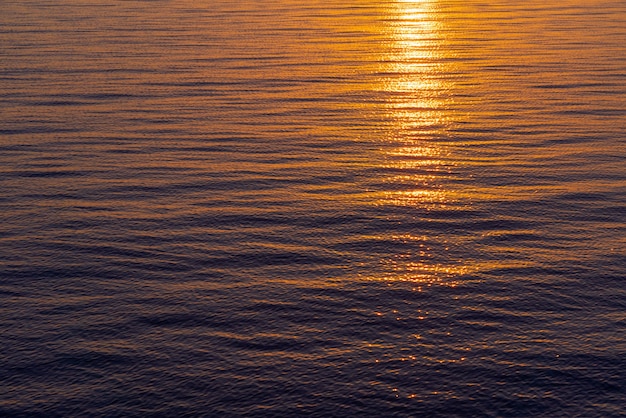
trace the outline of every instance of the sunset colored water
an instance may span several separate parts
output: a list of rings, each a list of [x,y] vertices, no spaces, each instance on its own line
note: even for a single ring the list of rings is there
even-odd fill
[[[201,1],[8,0],[0,2],[0,416],[405,417],[626,417],[626,2],[619,0],[412,0],[223,0]]]

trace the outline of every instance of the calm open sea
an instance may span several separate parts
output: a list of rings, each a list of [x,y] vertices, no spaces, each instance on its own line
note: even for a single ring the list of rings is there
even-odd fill
[[[105,1],[101,0],[1,0],[0,5],[0,416],[216,416],[291,417],[295,416],[626,417],[626,3],[622,0],[208,0]]]

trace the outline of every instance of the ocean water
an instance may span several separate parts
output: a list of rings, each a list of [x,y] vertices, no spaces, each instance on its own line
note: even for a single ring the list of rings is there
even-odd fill
[[[626,417],[626,3],[620,0],[463,0],[223,0],[201,1],[5,0],[0,3],[0,416],[67,416],[438,417]]]

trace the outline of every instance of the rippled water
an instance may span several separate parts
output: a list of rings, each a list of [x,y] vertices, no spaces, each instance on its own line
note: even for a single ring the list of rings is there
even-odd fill
[[[626,5],[623,1],[401,0],[133,1],[27,0],[0,2],[0,416],[486,416],[613,417],[626,415]]]

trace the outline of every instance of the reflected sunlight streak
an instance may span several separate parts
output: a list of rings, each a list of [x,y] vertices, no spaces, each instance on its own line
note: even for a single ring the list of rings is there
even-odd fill
[[[441,133],[445,128],[447,123],[444,111],[450,86],[441,76],[446,70],[442,64],[441,43],[439,28],[440,24],[436,19],[436,9],[431,1],[413,2],[403,1],[396,4],[392,12],[394,17],[389,29],[392,40],[390,55],[382,82],[384,90],[388,93],[389,99],[386,105],[394,125],[389,140],[400,148],[388,152],[391,167],[404,168],[417,165],[439,172],[446,167],[442,163],[441,158],[445,152],[440,146],[427,140],[434,134]],[[395,204],[415,204],[413,197],[420,192],[428,202],[429,187],[425,190],[394,191],[389,197]],[[432,183],[432,173],[427,174],[423,173],[412,173],[415,186]],[[437,203],[445,203],[440,198],[436,198]],[[397,183],[397,178],[391,178],[390,182]]]
[[[381,204],[416,208],[430,211],[444,208],[452,201],[451,192],[442,185],[453,164],[450,160],[448,150],[440,143],[433,140],[442,136],[450,122],[445,113],[451,101],[451,82],[447,76],[451,70],[446,63],[441,19],[434,0],[414,1],[400,0],[392,6],[390,12],[391,22],[389,26],[390,54],[383,70],[382,87],[388,98],[386,105],[392,126],[387,140],[390,146],[386,151],[387,169],[393,173],[387,180],[390,185],[381,200]],[[408,281],[424,284],[437,283],[463,272],[461,266],[445,266],[432,260],[433,255],[427,245],[417,254],[397,254],[394,259],[385,261],[392,276],[385,279]],[[399,241],[415,240],[411,237],[404,236]],[[446,285],[455,285],[447,280]],[[425,243],[429,240],[421,238]]]

